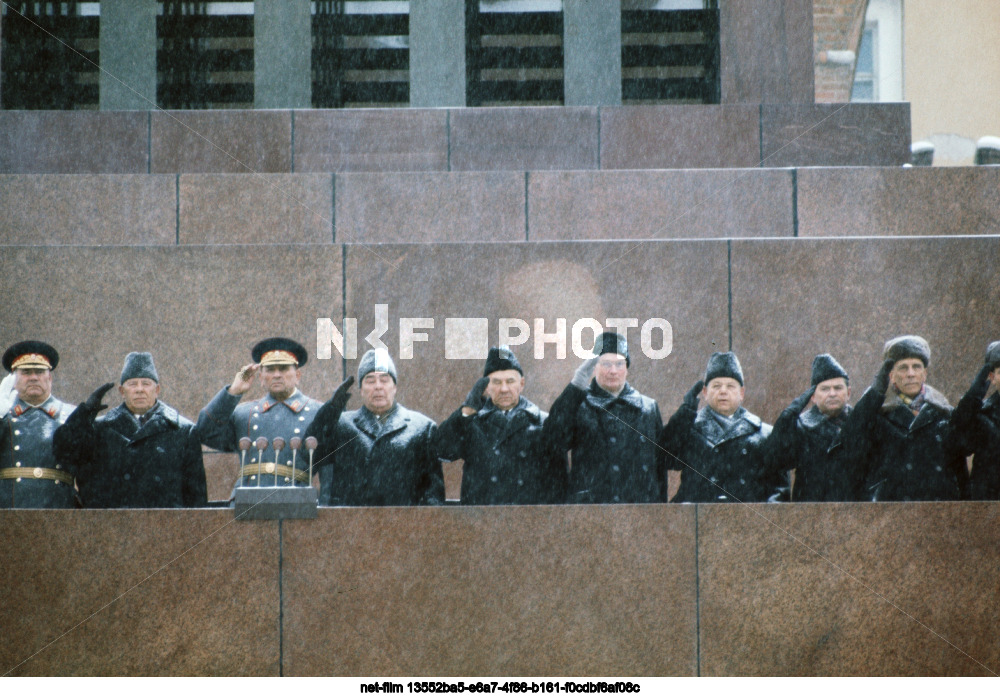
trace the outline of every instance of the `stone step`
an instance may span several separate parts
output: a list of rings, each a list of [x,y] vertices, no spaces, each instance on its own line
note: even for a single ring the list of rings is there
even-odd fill
[[[0,175],[0,245],[109,244],[113,245],[402,243],[628,239],[634,240],[769,237],[1000,235],[1000,167],[922,168],[858,168],[826,167],[674,170],[434,172],[367,172],[291,174]]]
[[[0,111],[0,173],[277,173],[375,171],[468,171],[581,170],[815,166],[892,166],[910,162],[910,104],[850,104],[745,104],[596,107],[526,107],[411,109],[142,111]]]

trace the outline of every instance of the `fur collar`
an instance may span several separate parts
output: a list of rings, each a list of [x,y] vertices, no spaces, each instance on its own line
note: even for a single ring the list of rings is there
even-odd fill
[[[925,384],[925,403],[933,406],[945,411],[951,411],[952,407],[944,395],[928,384]],[[885,399],[881,408],[883,412],[888,412],[900,407],[910,409],[893,388],[887,390]]]

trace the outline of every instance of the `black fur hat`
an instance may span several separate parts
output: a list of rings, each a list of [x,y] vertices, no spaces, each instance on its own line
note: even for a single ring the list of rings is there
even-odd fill
[[[891,339],[885,343],[883,351],[883,359],[891,359],[894,363],[909,358],[915,358],[921,360],[925,367],[929,366],[931,353],[928,342],[922,337],[914,335],[905,335]]]
[[[811,385],[815,386],[822,382],[837,378],[842,378],[849,383],[849,376],[845,369],[829,354],[820,354],[815,357],[812,366],[812,376]]]
[[[598,356],[608,353],[614,353],[624,356],[626,363],[626,367],[630,367],[630,359],[626,338],[620,334],[612,332],[604,332],[597,337],[594,349],[594,354]]]
[[[507,370],[515,370],[523,376],[523,371],[517,359],[506,344],[501,346],[490,348],[484,369],[483,376],[485,377],[496,371]]]
[[[704,381],[706,386],[712,379],[722,377],[731,378],[737,380],[742,387],[744,384],[743,372],[737,356],[732,352],[715,352],[711,356],[708,362]]]

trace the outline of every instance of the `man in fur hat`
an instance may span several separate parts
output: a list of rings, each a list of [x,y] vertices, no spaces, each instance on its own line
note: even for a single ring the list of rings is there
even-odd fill
[[[1000,391],[1000,340],[988,345],[984,363],[968,391],[959,402],[952,415],[952,425],[965,453],[974,455],[970,483],[971,498],[977,500],[1000,500]]]
[[[779,473],[765,471],[762,448],[772,428],[741,406],[745,395],[743,372],[737,356],[731,352],[716,352],[709,358],[704,381],[699,380],[686,395],[682,404],[666,426],[661,443],[667,454],[667,467],[681,471],[680,487],[672,502],[692,503],[777,501],[787,497],[787,479]],[[698,410],[699,394],[706,400],[706,406]]]
[[[159,379],[151,354],[132,352],[126,357],[120,379],[119,392],[124,402],[99,419],[97,414],[108,406],[100,402],[114,384],[108,383],[99,388],[78,407],[54,435],[54,449],[57,459],[76,466],[79,494],[84,506],[90,508],[171,508],[203,506],[207,503],[206,480],[200,441],[194,431],[194,424],[159,399],[160,390]]]
[[[662,453],[656,444],[664,427],[657,403],[634,389],[627,381],[630,356],[625,336],[606,331],[597,337],[593,357],[586,360],[577,370],[571,382],[553,404],[550,414],[543,427],[547,445],[558,455],[571,451],[571,464],[567,502],[572,503],[639,503],[664,502],[666,492],[666,478]]]
[[[868,501],[888,501],[953,500],[968,497],[968,472],[965,460],[950,423],[952,408],[942,394],[926,383],[931,354],[927,341],[919,336],[906,335],[889,340],[883,350],[883,364],[873,383],[858,402],[849,420],[856,456],[864,463],[866,473],[863,496]]]
[[[815,357],[812,366],[811,387],[794,400],[779,416],[765,444],[765,459],[768,471],[778,473],[796,470],[792,494],[792,501],[855,501],[860,494],[861,474],[854,462],[844,457],[843,430],[851,410],[848,372],[829,354],[820,354]]]
[[[237,452],[240,438],[247,437],[254,441],[262,437],[267,440],[266,449],[258,450],[255,445],[240,459],[242,470],[235,486],[310,486],[308,460],[304,449],[294,458],[291,446],[292,437],[303,438],[321,405],[319,401],[305,395],[297,388],[309,356],[302,344],[283,337],[272,337],[259,342],[251,349],[252,362],[242,367],[236,374],[231,384],[221,389],[199,414],[197,429],[203,443],[222,452]],[[259,399],[240,403],[258,375],[268,394]],[[284,447],[276,454],[273,443],[276,436],[284,439]]]
[[[437,436],[438,456],[444,460],[463,459],[461,502],[470,505],[560,503],[565,499],[566,460],[545,449],[542,437],[542,426],[548,415],[521,395],[525,384],[523,371],[516,357],[507,346],[490,347],[482,377],[476,382],[462,406],[440,425]]]
[[[73,508],[75,499],[74,477],[72,472],[56,459],[52,451],[53,433],[66,421],[73,408],[55,398],[51,392],[52,374],[59,362],[59,355],[53,347],[41,341],[21,341],[9,347],[2,357],[3,367],[10,372],[12,392],[10,404],[0,410],[0,508]]]
[[[366,352],[359,363],[357,378],[360,388],[362,407],[356,411],[343,412],[351,395],[348,390],[354,382],[354,376],[345,380],[316,416],[307,433],[317,438],[319,443],[315,456],[320,469],[320,504],[337,506],[394,506],[444,503],[443,472],[436,451],[436,425],[431,419],[396,402],[397,370],[386,349],[373,349]]]

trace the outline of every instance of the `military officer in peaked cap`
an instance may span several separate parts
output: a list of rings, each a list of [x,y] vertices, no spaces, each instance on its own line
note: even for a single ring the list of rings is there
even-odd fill
[[[263,436],[269,443],[262,452],[254,447],[248,452],[236,486],[309,486],[308,459],[300,454],[293,463],[291,438],[304,437],[322,403],[303,394],[298,387],[308,356],[305,347],[289,338],[275,337],[261,341],[252,348],[251,354],[253,362],[244,366],[238,371],[231,384],[223,388],[198,415],[197,430],[203,443],[220,451],[237,452],[240,438],[247,437],[254,441]],[[243,395],[247,393],[257,374],[268,393],[258,400],[240,403]],[[279,459],[276,465],[273,441],[277,437],[284,439],[285,444],[278,454]],[[258,471],[263,479],[258,482]]]
[[[13,376],[13,400],[0,421],[0,508],[73,508],[75,499],[74,478],[69,468],[56,460],[52,448],[53,434],[72,412],[72,408],[51,395],[52,374],[59,362],[59,355],[51,345],[39,341],[22,341],[8,348],[2,358],[3,367]]]

